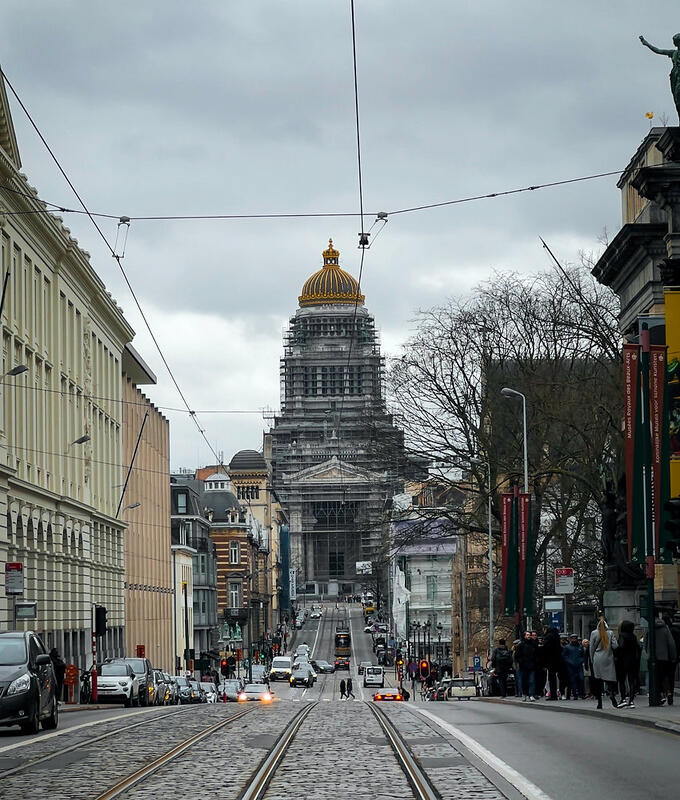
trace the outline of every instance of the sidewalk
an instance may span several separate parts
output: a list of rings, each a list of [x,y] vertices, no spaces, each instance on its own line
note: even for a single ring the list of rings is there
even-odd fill
[[[62,702],[59,706],[59,714],[78,711],[94,711],[99,710],[124,708],[123,704],[112,703],[100,704],[90,704],[86,705],[76,704],[67,704]]]
[[[649,707],[647,695],[636,697],[635,708],[627,708],[617,709],[613,708],[609,697],[603,698],[603,710],[596,710],[596,700],[572,700],[550,701],[543,699],[532,702],[524,702],[521,698],[509,697],[504,699],[498,698],[478,698],[484,702],[515,705],[541,709],[549,711],[580,714],[586,716],[613,719],[617,721],[644,727],[655,727],[680,736],[680,700],[676,693],[675,703],[671,706]]]

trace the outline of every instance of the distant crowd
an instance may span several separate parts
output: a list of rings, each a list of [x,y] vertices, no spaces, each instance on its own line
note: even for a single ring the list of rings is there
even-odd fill
[[[648,689],[648,635],[638,640],[633,622],[625,619],[613,631],[602,616],[588,639],[581,639],[576,633],[566,638],[554,626],[541,635],[536,631],[527,631],[508,648],[505,640],[501,639],[491,655],[491,662],[502,697],[512,694],[526,701],[535,701],[542,698],[552,701],[593,697],[597,702],[597,708],[601,709],[604,694],[609,695],[614,708],[634,708],[635,696]],[[656,683],[663,703],[673,704],[676,671],[680,660],[680,613],[672,618],[659,617],[655,620],[654,633],[656,648]]]

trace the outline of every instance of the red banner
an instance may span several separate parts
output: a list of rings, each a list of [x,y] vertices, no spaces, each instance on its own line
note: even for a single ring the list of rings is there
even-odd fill
[[[501,496],[501,541],[502,547],[501,551],[502,559],[502,606],[505,606],[505,601],[507,581],[508,552],[510,533],[511,517],[513,494],[504,492]]]
[[[529,532],[530,518],[529,520],[530,500],[530,495],[526,493],[519,493],[518,498],[519,504],[518,515],[519,513],[518,526],[519,586],[519,608],[523,609],[525,604],[524,601],[528,553]]]
[[[635,465],[635,434],[639,379],[639,346],[635,344],[623,344],[624,426],[624,452],[626,483],[627,530],[628,552],[628,559],[632,559],[633,529],[633,504]]]

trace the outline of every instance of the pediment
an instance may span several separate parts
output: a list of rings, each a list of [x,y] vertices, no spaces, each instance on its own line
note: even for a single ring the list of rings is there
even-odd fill
[[[319,464],[308,467],[296,473],[285,473],[285,478],[287,482],[314,484],[317,483],[338,482],[353,484],[381,481],[384,476],[380,473],[359,468],[346,462],[339,460],[336,456]]]

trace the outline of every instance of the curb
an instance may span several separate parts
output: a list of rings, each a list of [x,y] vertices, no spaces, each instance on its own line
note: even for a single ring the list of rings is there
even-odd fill
[[[109,703],[111,704],[82,705],[78,704],[73,705],[69,704],[60,704],[59,709],[59,714],[81,711],[91,711],[124,708],[122,704]]]
[[[623,714],[616,714],[603,709],[597,712],[585,709],[552,705],[548,705],[541,703],[533,703],[526,707],[552,712],[558,712],[576,714],[587,717],[599,719],[603,718],[647,728],[657,729],[662,731],[680,736],[680,722],[676,723],[668,720],[656,720],[649,718],[627,716]],[[480,697],[479,701],[514,707],[524,707],[519,703],[512,701],[508,703],[499,698]]]

